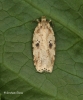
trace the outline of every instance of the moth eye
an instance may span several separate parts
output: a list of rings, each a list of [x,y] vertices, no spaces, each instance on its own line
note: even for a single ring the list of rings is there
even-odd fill
[[[52,46],[52,43],[49,43],[49,47],[51,50]]]
[[[36,43],[36,47],[39,47],[39,43]]]

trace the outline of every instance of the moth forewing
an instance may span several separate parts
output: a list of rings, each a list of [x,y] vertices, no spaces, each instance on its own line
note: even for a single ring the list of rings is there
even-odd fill
[[[36,70],[41,73],[44,72],[50,72],[51,73],[52,72],[55,58],[55,45],[56,47],[55,43],[55,39],[54,32],[51,26],[50,25],[50,21],[46,21],[46,19],[47,18],[43,17],[42,16],[41,21],[38,21],[38,24],[34,31],[33,38],[33,45],[32,43],[33,49],[33,53],[34,57],[33,55],[34,59],[33,57],[35,68],[36,66]]]

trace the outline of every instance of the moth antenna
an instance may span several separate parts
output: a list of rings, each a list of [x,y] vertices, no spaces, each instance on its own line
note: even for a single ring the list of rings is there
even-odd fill
[[[49,23],[53,21],[51,20],[50,18]]]
[[[40,20],[39,19],[36,20],[39,24]]]

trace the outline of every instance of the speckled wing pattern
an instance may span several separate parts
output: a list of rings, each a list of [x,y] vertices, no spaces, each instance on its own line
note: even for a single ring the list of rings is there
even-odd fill
[[[47,21],[45,17],[43,16],[41,19],[41,21],[37,20],[38,22],[38,24],[34,31],[33,37],[33,41],[32,45],[33,49],[33,56],[34,64],[38,73],[39,71],[40,73],[45,72],[50,72],[50,73],[52,72],[55,58],[55,49],[56,45],[55,42],[55,38],[53,30],[51,26],[50,25],[50,21]]]

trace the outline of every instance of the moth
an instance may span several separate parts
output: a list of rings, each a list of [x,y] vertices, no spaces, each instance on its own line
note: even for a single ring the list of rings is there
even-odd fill
[[[33,49],[33,58],[34,64],[38,73],[39,71],[40,73],[45,72],[50,72],[50,73],[52,72],[55,58],[55,47],[56,47],[55,43],[55,39],[54,32],[50,24],[51,20],[47,21],[45,16],[42,16],[41,20],[37,19],[38,24],[34,31],[33,37],[33,41],[32,45]]]

